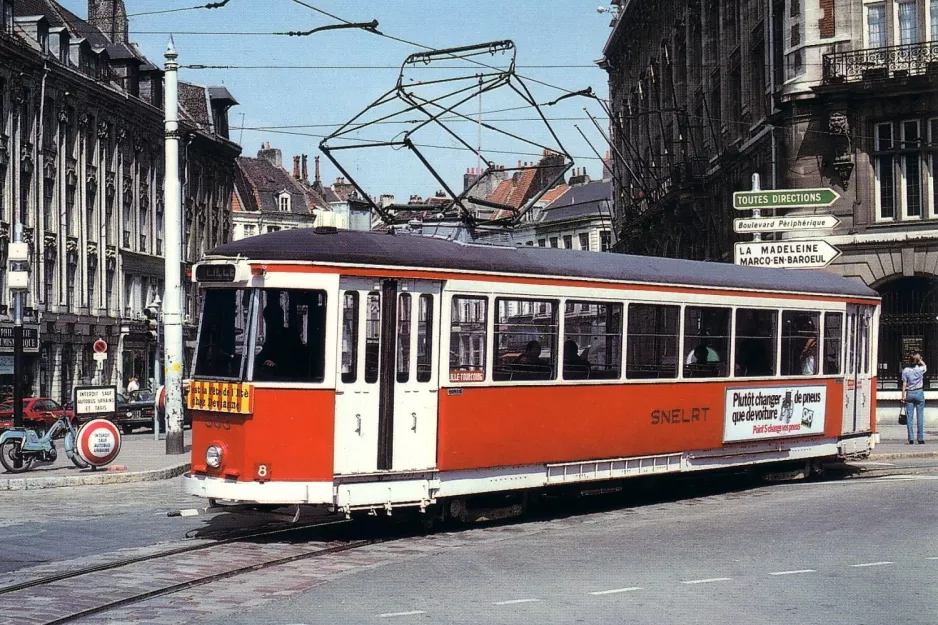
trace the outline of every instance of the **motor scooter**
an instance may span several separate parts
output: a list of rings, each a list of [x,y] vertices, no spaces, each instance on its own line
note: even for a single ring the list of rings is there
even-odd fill
[[[15,473],[25,472],[34,466],[40,466],[54,463],[57,458],[57,454],[54,439],[64,431],[64,445],[67,456],[77,468],[83,469],[89,466],[78,454],[76,447],[78,429],[70,417],[63,415],[41,436],[36,431],[26,428],[12,428],[0,434],[0,463],[8,472]]]

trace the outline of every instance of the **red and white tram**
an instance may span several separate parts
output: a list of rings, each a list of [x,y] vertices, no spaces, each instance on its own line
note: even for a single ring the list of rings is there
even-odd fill
[[[187,402],[192,414],[192,470],[186,477],[186,491],[200,497],[254,504],[311,504],[345,512],[420,507],[475,495],[640,476],[793,461],[808,462],[867,455],[877,441],[873,369],[879,297],[862,284],[825,272],[758,269],[721,264],[531,247],[478,246],[419,236],[299,229],[245,239],[216,249],[194,272],[204,292],[204,306]]]

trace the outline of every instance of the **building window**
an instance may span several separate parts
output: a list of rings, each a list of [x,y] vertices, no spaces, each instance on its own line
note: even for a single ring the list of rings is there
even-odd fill
[[[283,193],[278,196],[278,204],[280,212],[290,212],[291,208],[291,196],[287,193]]]
[[[539,239],[538,242],[538,246],[542,247],[546,247],[546,239]]]
[[[867,5],[867,46],[871,48],[885,47],[887,44],[886,7],[884,3],[883,4]]]
[[[88,303],[88,307],[93,311],[98,308],[97,302],[95,298],[96,294],[96,285],[97,263],[93,260],[89,258],[88,265],[87,287]]]
[[[66,268],[66,305],[71,309],[75,304],[77,266],[73,263],[67,263]]]
[[[273,232],[277,232],[281,230],[281,226],[267,226],[267,230],[265,230],[269,233]]]
[[[874,128],[874,153],[873,158],[875,181],[876,217],[878,221],[907,220],[916,220],[935,217],[938,199],[934,173],[938,167],[938,163],[930,148],[938,138],[938,119],[878,123]],[[927,129],[927,135],[922,130]],[[928,143],[923,140],[927,137]]]
[[[113,301],[113,291],[115,279],[115,270],[107,270],[105,276],[105,307],[107,310],[111,310]]]
[[[257,229],[255,225],[251,224],[245,224],[243,227],[244,238],[256,236],[257,232]]]
[[[559,246],[559,242],[558,237],[550,237],[550,247],[553,248],[558,248]]]
[[[14,15],[13,0],[2,0],[2,24],[3,32],[7,34],[12,34],[14,27]]]
[[[600,231],[600,251],[605,252],[610,251],[611,247],[611,231]]]
[[[573,239],[572,235],[567,235],[563,236],[564,249],[573,249]]]
[[[905,45],[919,43],[920,39],[918,8],[918,0],[907,0],[898,2],[899,41],[900,45]]]
[[[589,238],[589,233],[580,233],[579,236],[579,241],[580,249],[584,251],[590,251]]]
[[[929,40],[933,41],[938,40],[938,0],[931,0],[930,5],[930,31],[931,35]]]

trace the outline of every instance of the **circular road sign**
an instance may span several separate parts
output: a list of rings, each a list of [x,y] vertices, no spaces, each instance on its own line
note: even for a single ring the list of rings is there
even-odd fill
[[[93,466],[105,466],[114,460],[120,451],[121,443],[121,435],[116,425],[107,419],[95,419],[83,425],[78,434],[77,451],[82,460]]]
[[[93,347],[93,351],[96,353],[106,353],[108,348],[107,343],[103,339],[99,339],[94,342]]]

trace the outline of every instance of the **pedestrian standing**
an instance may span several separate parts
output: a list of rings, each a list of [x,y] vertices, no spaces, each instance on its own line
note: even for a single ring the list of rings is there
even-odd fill
[[[919,445],[924,443],[924,409],[925,405],[924,388],[924,376],[927,370],[927,366],[921,357],[921,353],[915,352],[910,357],[909,365],[902,371],[902,400],[907,406],[907,431],[909,444],[914,444],[916,432]],[[913,427],[917,417],[917,433]]]
[[[139,385],[138,381],[136,377],[130,377],[127,387],[127,391],[128,395],[132,400],[136,398],[135,396],[139,389]]]

